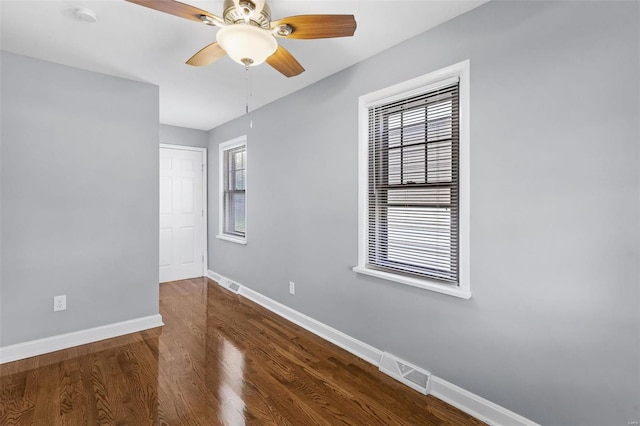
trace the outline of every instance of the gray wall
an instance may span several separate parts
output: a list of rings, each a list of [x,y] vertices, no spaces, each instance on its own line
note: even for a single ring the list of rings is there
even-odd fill
[[[2,111],[1,126],[1,230],[1,347],[13,344],[155,314],[158,314],[158,87],[1,52]],[[53,313],[53,296],[67,294],[67,311]]]
[[[209,141],[208,132],[201,130],[187,128],[163,124],[159,124],[159,142],[162,144],[169,144],[204,148],[208,148]]]
[[[217,144],[248,133],[248,244],[244,246],[215,239],[215,226],[209,232],[209,268],[361,340],[429,369],[432,373],[537,422],[550,425],[624,425],[639,418],[640,385],[639,202],[639,4],[635,2],[492,2],[253,113],[253,129],[244,117],[210,131],[209,224],[217,224]],[[357,262],[357,97],[469,58],[471,63],[471,299],[464,300],[352,273],[351,269]],[[296,281],[296,296],[288,295],[288,280]]]

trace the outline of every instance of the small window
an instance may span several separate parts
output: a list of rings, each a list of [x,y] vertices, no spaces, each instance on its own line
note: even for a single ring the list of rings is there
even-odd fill
[[[468,187],[467,183],[468,169],[468,62],[457,65],[360,98],[361,142],[360,237],[359,265],[354,270],[370,275],[466,298],[470,297],[468,278]]]
[[[247,216],[247,195],[246,191],[247,183],[247,148],[246,137],[244,136],[219,145],[220,169],[220,212],[219,231],[218,238],[244,244],[246,243]]]

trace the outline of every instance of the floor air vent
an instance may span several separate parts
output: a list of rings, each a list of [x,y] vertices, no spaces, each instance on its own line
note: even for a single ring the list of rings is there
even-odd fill
[[[236,283],[225,277],[220,277],[218,284],[223,287],[235,293],[239,293],[241,286],[237,283]]]
[[[419,392],[425,395],[429,393],[430,387],[430,373],[391,354],[384,352],[379,365],[379,370],[399,381]]]

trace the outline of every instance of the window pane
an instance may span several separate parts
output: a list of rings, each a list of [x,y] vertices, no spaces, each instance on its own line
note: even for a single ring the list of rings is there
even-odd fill
[[[425,145],[413,145],[415,146],[406,147],[403,151],[403,176],[402,183],[406,184],[409,183],[425,183]]]
[[[225,198],[226,210],[226,219],[225,232],[231,234],[240,235],[244,235],[246,230],[245,209],[245,192],[228,192]]]
[[[238,151],[234,153],[234,167],[236,170],[239,169],[244,169],[245,167],[244,162],[245,164],[245,153],[244,148],[242,151]]]
[[[403,113],[403,124],[402,122],[403,127],[414,126],[420,124],[422,128],[424,126],[423,124],[425,120],[425,111],[424,107],[418,107]]]
[[[396,129],[400,127],[401,127],[402,119],[402,114],[400,113],[395,113],[397,114],[393,114],[389,115],[388,121],[388,125],[390,129]]]
[[[389,150],[388,155],[388,184],[392,185],[396,185],[402,183],[402,169],[401,164],[402,152],[402,148],[395,149]]]
[[[235,176],[233,190],[244,190],[245,188],[245,172],[244,170],[240,170],[235,172]]]
[[[425,138],[425,126],[423,121],[419,123],[403,127],[403,144],[406,145],[424,142]]]
[[[388,133],[388,144],[390,148],[399,147],[402,142],[402,129],[400,128],[396,128],[394,129],[390,129]]]
[[[428,122],[427,129],[428,127],[427,136],[428,140],[431,141],[447,138],[449,140],[452,136],[452,104],[450,99],[446,101],[430,105],[427,108]]]
[[[442,182],[451,182],[452,178],[452,148],[450,139],[439,142],[431,143],[427,145],[427,155],[428,159],[427,164],[427,175],[428,181],[433,183]]]
[[[231,199],[232,221],[231,223],[232,227],[232,232],[234,233],[245,234],[245,192],[240,193],[231,193]]]

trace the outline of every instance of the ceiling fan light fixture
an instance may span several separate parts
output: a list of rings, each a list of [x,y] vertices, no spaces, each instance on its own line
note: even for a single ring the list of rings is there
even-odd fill
[[[223,10],[222,17],[182,2],[170,0],[125,0],[133,3],[178,17],[218,27],[216,42],[206,45],[185,62],[192,66],[203,66],[208,65],[227,55],[235,62],[246,67],[259,65],[266,61],[274,69],[287,77],[297,76],[306,70],[284,46],[278,46],[277,38],[284,37],[292,39],[318,39],[342,37],[350,37],[354,35],[357,25],[354,15],[343,15],[320,14],[289,16],[275,21],[271,21],[271,10],[266,0],[223,0]]]
[[[246,24],[237,24],[221,28],[217,33],[216,38],[217,42],[226,52],[232,60],[242,65],[249,66],[255,66],[262,63],[275,52],[278,46],[276,40],[270,32],[255,26]]]

